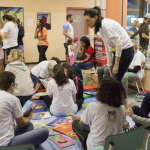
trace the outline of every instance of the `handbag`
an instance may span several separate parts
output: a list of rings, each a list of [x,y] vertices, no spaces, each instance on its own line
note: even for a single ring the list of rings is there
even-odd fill
[[[77,55],[76,60],[78,61],[83,60],[83,55],[82,57],[79,55],[80,51]]]

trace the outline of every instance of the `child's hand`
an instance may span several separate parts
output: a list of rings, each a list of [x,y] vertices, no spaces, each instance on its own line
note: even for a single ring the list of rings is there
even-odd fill
[[[82,62],[83,61],[78,61],[75,63],[81,64]]]
[[[132,118],[134,114],[134,113],[131,107],[127,109],[129,110],[126,111],[126,114],[130,116]]]
[[[36,32],[39,32],[39,28],[38,29],[37,27]]]

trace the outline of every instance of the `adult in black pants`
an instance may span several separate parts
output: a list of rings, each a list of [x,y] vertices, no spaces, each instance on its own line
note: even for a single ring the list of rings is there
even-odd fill
[[[47,60],[45,53],[46,53],[47,49],[49,44],[47,38],[47,30],[44,26],[42,19],[38,19],[36,23],[37,27],[35,31],[34,38],[38,40],[38,44],[37,45],[39,53],[39,63],[42,61]]]
[[[145,96],[141,105],[141,107],[136,106],[132,106],[134,107],[128,109],[126,113],[128,115],[133,118],[133,121],[135,121],[135,127],[140,127],[144,122],[149,120],[150,123],[150,119],[146,119],[146,118],[150,118],[148,115],[149,115],[150,111],[150,93],[147,93],[149,94],[145,94],[147,95]]]
[[[4,24],[5,24],[3,29],[3,33],[0,33],[1,38],[4,38],[3,44],[4,50],[4,65],[5,67],[5,59],[8,59],[6,58],[5,57],[7,56],[8,56],[11,50],[13,49],[17,49],[18,45],[17,41],[18,37],[18,28],[12,21],[12,16],[10,15],[5,15],[1,18],[3,18]],[[6,53],[6,56],[5,55],[5,51]]]

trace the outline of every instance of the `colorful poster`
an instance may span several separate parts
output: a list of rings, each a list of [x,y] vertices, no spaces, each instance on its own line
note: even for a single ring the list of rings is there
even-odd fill
[[[62,135],[56,135],[54,136],[50,136],[49,139],[55,143],[55,144],[61,148],[67,147],[73,145],[74,145],[74,143]]]
[[[94,38],[94,43],[95,57],[95,67],[99,66],[97,67],[103,66],[107,64],[107,59],[106,55],[105,46],[102,40],[100,39]]]
[[[44,24],[44,26],[47,30],[51,30],[51,13],[37,13],[37,19],[42,19]]]
[[[24,12],[22,7],[0,7],[0,20],[4,20],[1,18],[5,15],[10,15],[14,17],[17,17],[20,21],[20,25],[23,26],[24,26]]]

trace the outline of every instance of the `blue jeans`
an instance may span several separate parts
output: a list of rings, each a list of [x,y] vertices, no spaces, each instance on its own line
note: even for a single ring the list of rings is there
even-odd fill
[[[120,59],[118,73],[116,74],[112,74],[112,75],[121,85],[123,92],[125,100],[126,98],[126,93],[123,85],[121,81],[124,75],[133,59],[134,55],[134,48],[132,47],[129,48],[124,50],[122,50],[121,58]],[[112,68],[114,67],[115,61],[115,52],[113,52]]]
[[[42,143],[47,140],[48,136],[49,136],[49,132],[47,128],[43,128],[35,129],[34,131],[34,128],[32,124],[32,123],[29,122],[29,124],[22,128],[21,128],[17,126],[14,127],[15,136],[14,137],[8,145],[10,146],[17,145],[26,144],[30,144],[30,143],[34,145],[35,146],[36,146]]]
[[[149,115],[150,109],[150,93],[146,94],[146,95],[143,100],[141,106],[141,108],[137,106],[133,106],[132,109],[135,115],[145,118],[150,118],[148,115]],[[137,127],[141,126],[141,124],[137,123],[136,124]]]
[[[30,74],[32,81],[34,85],[34,88],[36,88],[36,83],[37,85],[38,78],[30,72]],[[38,89],[40,90],[45,89],[43,85],[41,84],[40,88]]]
[[[79,64],[75,63],[71,65],[75,68],[75,69],[77,73],[81,80],[83,80],[83,78],[82,74],[81,69],[89,69],[93,67],[94,65],[90,62],[84,62],[86,63]]]
[[[24,53],[24,49],[23,45],[18,45],[18,50],[19,50],[23,51],[21,52]]]

